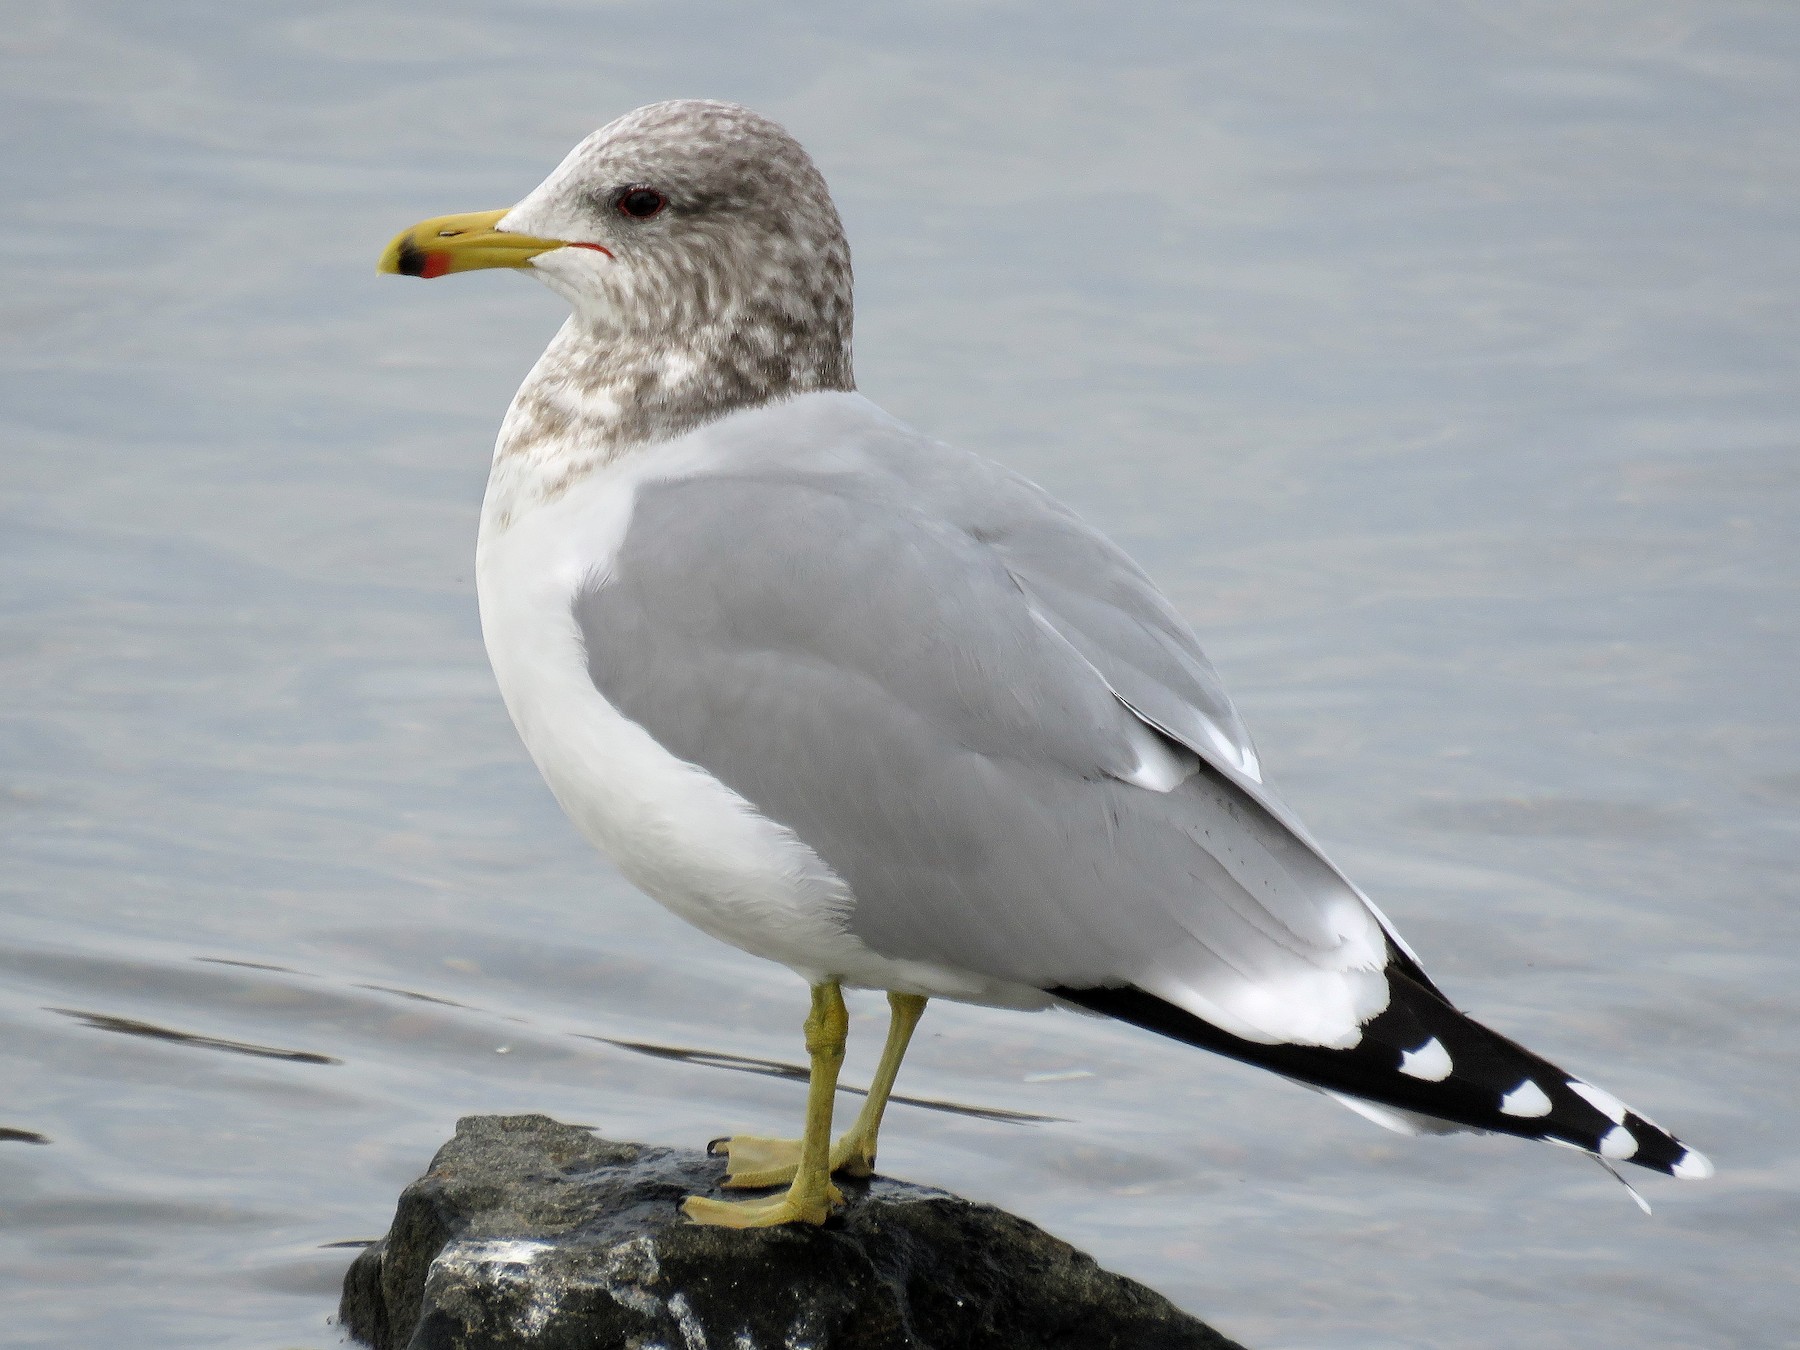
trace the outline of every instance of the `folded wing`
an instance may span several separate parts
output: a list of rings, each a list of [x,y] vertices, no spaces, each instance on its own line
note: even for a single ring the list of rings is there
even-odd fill
[[[641,490],[628,535],[609,572],[576,605],[596,686],[675,754],[702,767],[808,843],[852,888],[851,930],[883,956],[930,961],[1037,988],[1138,986],[1248,1041],[1349,1046],[1386,1002],[1390,947],[1376,918],[1351,886],[1255,795],[1254,752],[1217,678],[1170,609],[1123,556],[1021,481],[971,459],[951,499],[878,464],[824,473],[774,467],[653,484]]]
[[[1321,853],[1289,809],[1265,786],[1245,727],[1187,626],[1127,557],[1032,485],[991,464],[924,440],[882,418],[808,454],[749,453],[739,469],[642,487],[623,547],[574,605],[596,687],[673,753],[705,769],[806,842],[852,889],[848,927],[875,951],[1016,983],[1320,1087],[1383,1125],[1411,1131],[1457,1125],[1549,1140],[1682,1176],[1707,1176],[1711,1164],[1620,1102],[1464,1016],[1443,997],[1371,903]]]

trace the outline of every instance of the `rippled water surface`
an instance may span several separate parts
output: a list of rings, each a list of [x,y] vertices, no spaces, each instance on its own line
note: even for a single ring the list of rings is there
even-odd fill
[[[1021,467],[1129,544],[1202,630],[1281,785],[1466,1007],[1675,1126],[1721,1165],[1706,1186],[1642,1175],[1654,1219],[1583,1158],[1503,1140],[1402,1141],[1272,1077],[1101,1022],[934,1005],[901,1089],[987,1114],[895,1107],[885,1169],[1019,1210],[1261,1349],[1800,1346],[1796,689],[1800,11],[1731,0],[1140,5],[143,4],[72,1],[11,9],[6,19],[0,687],[0,1339],[13,1346],[325,1347],[340,1272],[463,1112],[541,1110],[627,1138],[694,1145],[729,1128],[785,1129],[802,1089],[743,1062],[799,1059],[800,982],[693,933],[630,890],[565,824],[507,725],[480,648],[469,563],[488,446],[507,397],[560,317],[554,296],[503,274],[421,285],[372,273],[388,235],[421,216],[509,204],[594,125],[651,98],[701,94],[749,101],[795,129],[832,179],[858,252],[862,388],[900,416]],[[856,1001],[849,1079],[868,1073],[882,1009]]]

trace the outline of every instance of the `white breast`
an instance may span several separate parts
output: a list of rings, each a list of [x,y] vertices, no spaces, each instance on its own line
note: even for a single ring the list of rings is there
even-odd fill
[[[976,975],[880,957],[847,931],[844,919],[854,901],[847,887],[810,847],[703,769],[675,757],[607,700],[592,683],[572,604],[582,588],[604,585],[631,521],[638,486],[648,481],[705,472],[711,467],[703,438],[692,437],[627,456],[597,470],[560,496],[519,512],[512,492],[505,511],[494,510],[492,483],[477,552],[477,583],[485,644],[506,706],[529,752],[558,801],[581,832],[639,888],[700,929],[747,952],[791,966],[811,981],[831,976],[859,985],[1009,1004],[1043,1002],[1036,991],[1003,989]]]

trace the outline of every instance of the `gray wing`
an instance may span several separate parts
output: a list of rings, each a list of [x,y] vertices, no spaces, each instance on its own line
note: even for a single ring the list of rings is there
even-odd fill
[[[1136,565],[1105,538],[1047,499],[1039,510],[1013,514],[988,535],[1007,568],[1033,603],[1033,608],[1090,662],[1122,701],[1149,724],[1239,778],[1261,782],[1260,764],[1251,738],[1217,674],[1184,621]]]
[[[1134,984],[1249,1040],[1348,1044],[1386,999],[1382,929],[1360,895],[1246,785],[1243,763],[1215,768],[1231,746],[1249,754],[1240,721],[1185,627],[1128,559],[1028,484],[971,457],[949,462],[940,446],[903,465],[822,473],[777,467],[645,486],[615,564],[575,604],[593,680],[606,697],[678,756],[704,768],[809,844],[851,887],[850,929],[876,951],[1044,988]]]
[[[1373,902],[1330,861],[1292,809],[1263,780],[1259,754],[1223,683],[1186,622],[1137,565],[1115,545],[1032,484],[980,460],[989,478],[980,496],[990,508],[1002,502],[1008,508],[995,524],[974,527],[976,534],[991,541],[1038,614],[1082,653],[1125,705],[1150,726],[1199,755],[1312,852],[1361,901],[1399,951],[1409,977],[1433,993],[1439,992],[1406,942]]]

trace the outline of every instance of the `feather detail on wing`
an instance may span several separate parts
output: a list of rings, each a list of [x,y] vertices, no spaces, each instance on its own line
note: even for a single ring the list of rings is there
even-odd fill
[[[1071,644],[1133,715],[1161,736],[1201,757],[1318,858],[1381,926],[1411,978],[1437,993],[1414,952],[1372,900],[1330,861],[1291,808],[1263,781],[1260,757],[1222,681],[1187,624],[1138,566],[1113,544],[1034,486],[1019,484],[1038,496],[1035,512],[1014,514],[1005,524],[989,525],[979,535],[994,546],[1029,601],[1035,617]]]
[[[1249,1041],[1351,1046],[1385,1004],[1390,948],[1378,919],[1258,782],[1248,735],[1193,637],[1139,570],[1103,538],[1016,476],[872,418],[825,455],[787,455],[760,445],[721,471],[642,487],[625,540],[607,573],[574,606],[597,688],[673,753],[703,768],[809,844],[851,887],[850,931],[885,957],[931,961],[1038,988],[1134,983]]]
[[[1144,990],[1127,987],[1053,990],[1067,1002],[1284,1075],[1319,1090],[1382,1127],[1406,1134],[1440,1134],[1462,1130],[1503,1134],[1571,1146],[1606,1161],[1627,1161],[1688,1180],[1711,1175],[1711,1162],[1624,1103],[1466,1016],[1397,970],[1392,972],[1388,1006],[1367,1024],[1357,1045],[1342,1048],[1249,1043]]]
[[[574,599],[593,684],[627,718],[806,843],[850,889],[847,931],[884,958],[925,962],[1028,988],[1272,1070],[1324,1091],[1390,1128],[1429,1132],[1468,1127],[1540,1138],[1685,1176],[1706,1175],[1711,1165],[1620,1103],[1466,1017],[1447,1002],[1373,905],[1324,856],[1291,811],[1266,785],[1244,725],[1186,625],[1125,555],[1025,480],[915,435],[852,395],[819,395],[705,428],[705,471],[645,483],[619,550]]]

